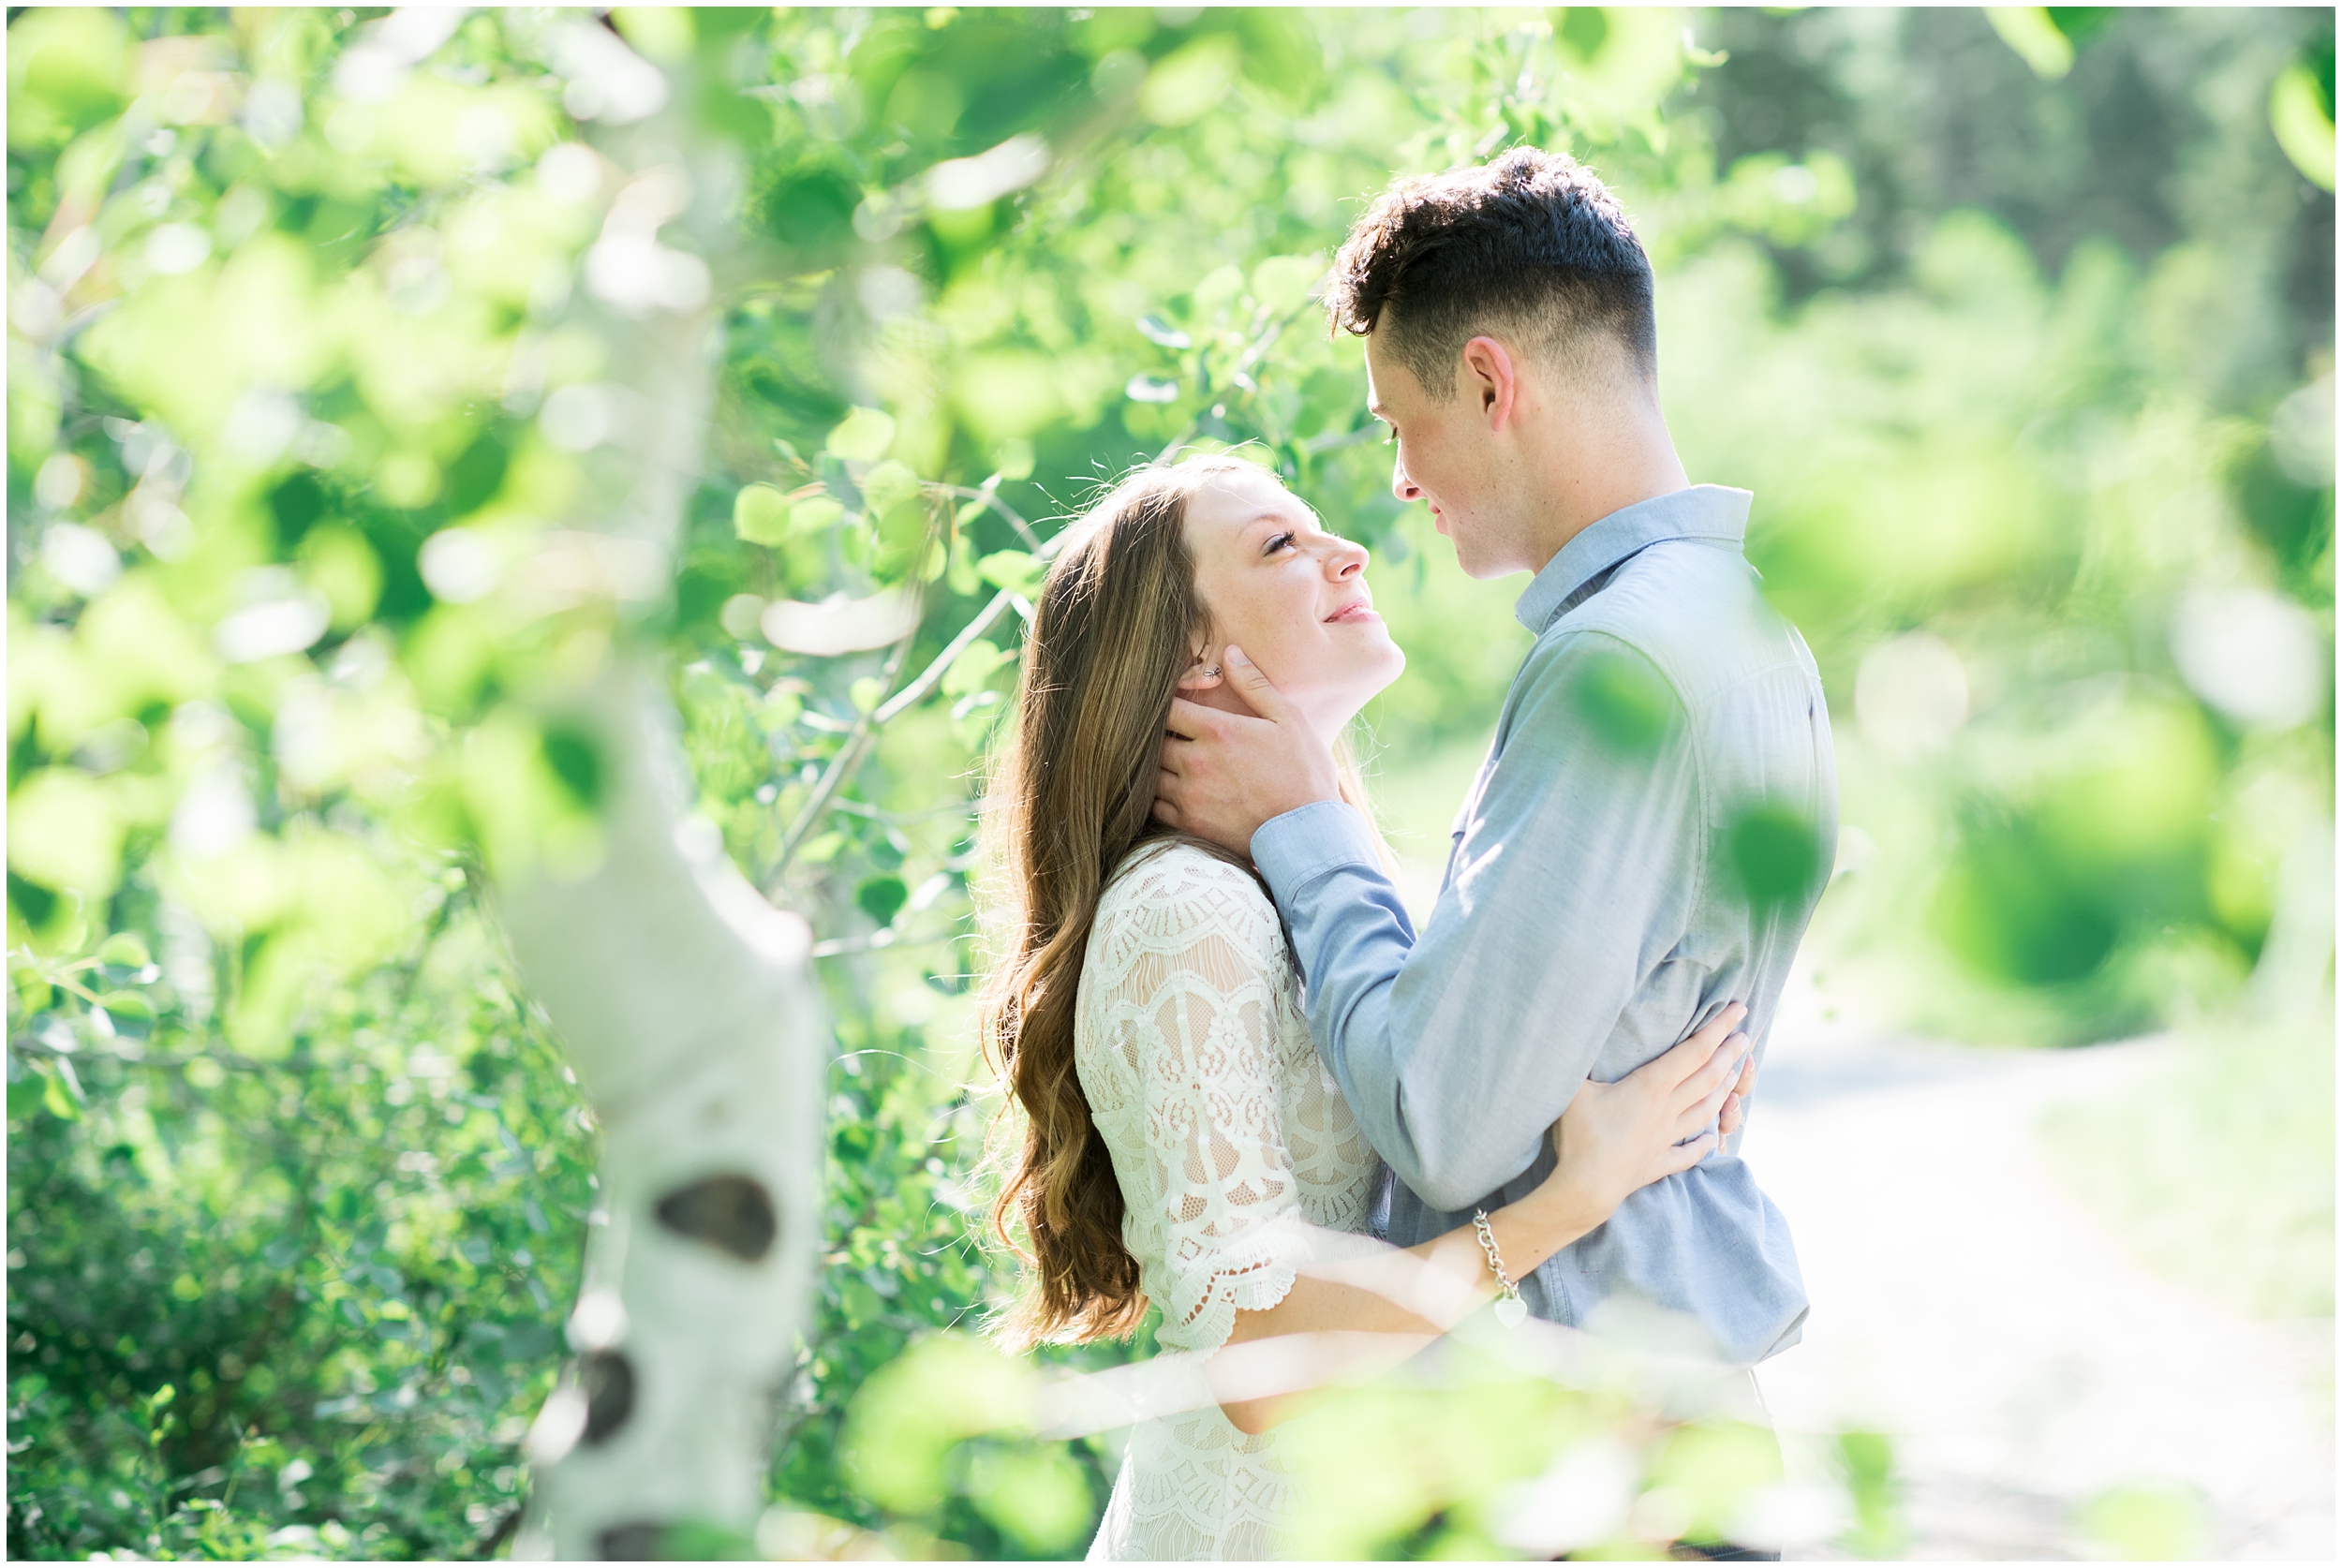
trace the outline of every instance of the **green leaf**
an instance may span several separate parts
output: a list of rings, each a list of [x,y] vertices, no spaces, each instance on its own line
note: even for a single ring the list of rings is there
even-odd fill
[[[1198,320],[1208,321],[1223,308],[1233,302],[1245,287],[1245,274],[1232,263],[1215,269],[1197,282],[1191,296],[1193,314]]]
[[[151,961],[148,948],[142,937],[134,932],[121,932],[111,936],[100,945],[96,956],[101,963],[112,967],[134,969],[142,969]]]
[[[889,460],[879,463],[861,478],[860,484],[866,510],[875,517],[918,497],[921,492],[920,480],[912,469],[900,462]]]
[[[49,889],[77,891],[95,903],[112,892],[120,877],[124,830],[103,788],[87,774],[71,767],[51,767],[34,774],[8,797],[7,859],[12,869]]]
[[[546,726],[541,743],[546,764],[578,805],[589,810],[597,808],[602,800],[605,772],[599,738],[583,727],[557,722]]]
[[[790,525],[798,535],[810,535],[829,528],[847,513],[844,505],[834,498],[824,496],[812,497],[797,502],[790,511]]]
[[[151,1022],[156,1015],[156,1009],[151,998],[143,993],[127,990],[115,990],[100,994],[98,1003],[116,1023],[127,1020],[138,1022]]]
[[[1988,21],[2006,44],[2022,58],[2037,76],[2048,81],[2063,78],[2071,70],[2075,56],[2074,40],[2057,26],[2045,7],[1989,7],[1984,9]]]
[[[894,441],[896,426],[891,415],[874,408],[857,407],[831,432],[825,449],[833,455],[848,461],[874,462],[882,457]]]
[[[1078,1466],[1061,1446],[1021,1450],[986,1449],[971,1457],[967,1490],[978,1512],[1028,1551],[1038,1556],[1053,1556],[1076,1544],[1091,1523],[1090,1489]]]
[[[67,1064],[42,1064],[38,1070],[46,1081],[42,1102],[51,1114],[65,1121],[78,1121],[81,1117],[82,1094]]]
[[[2296,62],[2281,72],[2273,85],[2269,104],[2270,127],[2281,148],[2303,176],[2320,188],[2333,191],[2336,184],[2336,135],[2332,108],[2315,74],[2305,65]]]
[[[786,542],[793,529],[793,512],[786,496],[774,485],[752,483],[742,488],[736,496],[732,517],[736,536],[745,541],[775,548]]]
[[[1577,712],[1595,739],[1623,756],[1647,756],[1654,751],[1675,719],[1679,705],[1664,679],[1645,660],[1621,653],[1598,652],[1586,657],[1575,671],[1569,690]]]
[[[890,875],[867,879],[856,890],[856,904],[877,925],[890,926],[909,898],[908,888],[901,878]]]
[[[1822,863],[1820,839],[1814,822],[1806,813],[1773,803],[1764,803],[1739,811],[1725,832],[1725,843],[1729,870],[1742,895],[1763,916],[1786,909],[1799,909],[1817,891],[1827,869]]]
[[[1015,656],[986,640],[980,639],[968,645],[943,675],[941,688],[946,697],[960,698],[985,686],[1001,667],[1014,662]]]
[[[1237,39],[1225,34],[1210,34],[1185,44],[1158,62],[1149,74],[1140,93],[1140,110],[1147,118],[1164,126],[1179,126],[1196,121],[1217,107],[1236,82],[1242,63]]]
[[[1608,26],[1601,7],[1571,7],[1560,12],[1558,35],[1566,54],[1581,65],[1593,61],[1599,53],[1608,36]]]
[[[1256,301],[1280,311],[1300,302],[1327,272],[1327,262],[1320,256],[1274,256],[1256,265],[1251,276],[1251,292]]]
[[[977,563],[977,575],[984,581],[1030,601],[1037,597],[1045,575],[1045,567],[1026,551],[1011,549],[985,555]]]

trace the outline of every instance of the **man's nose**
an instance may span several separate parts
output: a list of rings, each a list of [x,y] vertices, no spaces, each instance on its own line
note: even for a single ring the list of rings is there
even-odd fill
[[[1401,501],[1411,503],[1421,499],[1423,494],[1411,479],[1404,466],[1403,459],[1395,458],[1392,484],[1393,493]]]

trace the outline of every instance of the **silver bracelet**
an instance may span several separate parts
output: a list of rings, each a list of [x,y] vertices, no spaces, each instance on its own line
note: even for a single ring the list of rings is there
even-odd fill
[[[1475,1208],[1475,1233],[1502,1292],[1493,1306],[1493,1315],[1499,1324],[1508,1329],[1517,1328],[1527,1318],[1528,1310],[1517,1286],[1507,1274],[1485,1210]]]

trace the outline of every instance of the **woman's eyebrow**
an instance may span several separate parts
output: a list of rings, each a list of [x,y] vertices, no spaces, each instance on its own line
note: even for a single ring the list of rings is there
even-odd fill
[[[1297,527],[1305,523],[1323,530],[1323,523],[1314,511],[1303,506],[1297,520],[1294,515],[1281,512],[1267,511],[1257,513],[1243,525],[1244,531],[1250,532],[1264,524],[1289,528]]]

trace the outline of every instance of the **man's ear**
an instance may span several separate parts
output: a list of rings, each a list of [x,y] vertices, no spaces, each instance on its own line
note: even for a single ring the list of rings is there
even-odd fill
[[[1517,361],[1505,344],[1490,336],[1478,336],[1469,340],[1462,349],[1462,380],[1465,392],[1471,396],[1492,435],[1503,432],[1516,412],[1521,390]]]

